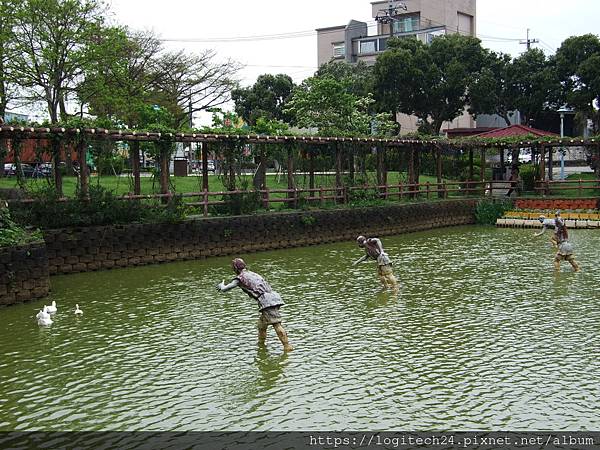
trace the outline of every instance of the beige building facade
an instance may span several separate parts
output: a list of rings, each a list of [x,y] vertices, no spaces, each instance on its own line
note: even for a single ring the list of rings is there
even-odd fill
[[[390,2],[386,0],[371,2],[372,21],[368,23],[354,20],[345,25],[317,29],[317,49],[319,66],[330,61],[353,63],[363,61],[373,65],[379,54],[385,51],[387,42],[390,36],[402,38],[414,37],[429,44],[435,37],[451,33],[476,36],[476,0],[407,0]],[[401,126],[401,134],[417,131],[419,125],[417,117],[399,114],[398,121]],[[442,128],[471,128],[475,126],[475,120],[466,112],[451,123],[445,123]],[[376,31],[369,36],[369,29],[374,27],[376,23]],[[392,14],[390,15],[390,6],[392,6]]]

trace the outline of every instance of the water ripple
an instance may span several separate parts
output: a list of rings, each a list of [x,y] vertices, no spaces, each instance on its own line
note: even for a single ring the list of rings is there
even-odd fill
[[[251,268],[264,275],[285,299],[284,323],[296,351],[284,355],[274,331],[270,329],[266,348],[256,346],[256,304],[238,290],[221,295],[213,288],[218,281],[231,279],[230,257],[53,278],[51,298],[0,310],[2,352],[0,360],[0,430],[227,430],[556,429],[598,429],[600,421],[594,406],[600,394],[600,377],[596,371],[600,289],[597,284],[600,235],[592,231],[572,231],[582,272],[574,275],[568,266],[557,276],[552,271],[552,251],[546,239],[532,239],[530,230],[465,227],[384,238],[402,289],[396,294],[380,290],[373,263],[350,265],[362,254],[353,242],[244,255]],[[34,310],[54,300],[60,305],[52,327],[38,329]],[[85,312],[81,318],[72,313],[76,302]]]

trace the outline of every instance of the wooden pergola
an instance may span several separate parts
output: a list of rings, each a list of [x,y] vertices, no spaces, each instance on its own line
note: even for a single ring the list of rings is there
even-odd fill
[[[393,138],[300,136],[276,136],[249,134],[171,133],[165,134],[144,131],[83,128],[68,129],[59,127],[26,127],[5,125],[0,127],[0,139],[9,140],[22,140],[27,139],[48,140],[52,146],[51,153],[54,164],[54,173],[57,190],[63,185],[58,168],[61,161],[61,150],[67,142],[75,147],[81,169],[80,182],[82,193],[88,192],[88,177],[86,160],[87,146],[91,141],[120,141],[132,143],[130,147],[134,182],[134,194],[140,195],[140,143],[196,143],[201,145],[203,189],[208,191],[208,155],[213,144],[232,145],[257,144],[266,145],[275,144],[304,147],[329,146],[335,153],[336,186],[340,186],[342,182],[343,149],[347,146],[366,146],[377,150],[377,180],[380,185],[386,184],[387,174],[385,153],[387,149],[399,149],[408,153],[408,177],[410,183],[418,183],[420,168],[420,152],[431,151],[436,160],[436,172],[438,184],[442,184],[442,150],[469,150],[470,178],[473,179],[473,153],[477,148],[481,153],[480,179],[484,180],[486,149],[507,149],[531,148],[540,152],[540,173],[545,174],[545,152],[549,151],[551,162],[554,147],[594,147],[600,156],[600,139],[587,139],[561,138],[527,139],[508,142],[471,138],[462,140],[432,139],[428,140]],[[161,193],[168,193],[168,161],[161,159]],[[291,188],[293,182],[293,161],[292,152],[288,151],[288,184]],[[312,174],[311,179],[314,185],[314,167],[310,164]]]

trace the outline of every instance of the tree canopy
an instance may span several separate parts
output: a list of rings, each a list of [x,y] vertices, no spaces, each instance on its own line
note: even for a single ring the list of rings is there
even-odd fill
[[[422,130],[437,135],[444,121],[451,121],[462,114],[467,104],[467,89],[475,74],[479,72],[485,63],[485,52],[477,38],[455,34],[438,37],[428,45],[416,39],[405,39],[391,38],[388,42],[388,49],[379,56],[374,67],[374,80],[375,98],[381,108],[393,113],[400,112],[418,117],[422,122]]]
[[[600,106],[600,40],[597,35],[588,34],[566,39],[558,50],[555,57],[557,73],[562,86],[561,98],[563,102],[575,108],[586,117],[593,120],[595,131],[600,131],[600,116],[598,110]]]
[[[235,110],[249,125],[255,125],[260,117],[267,120],[278,120],[290,123],[292,119],[289,113],[284,112],[287,103],[291,97],[295,85],[290,76],[285,74],[272,75],[270,74],[264,74],[259,76],[253,86],[246,88],[238,88],[233,90],[232,94],[232,98],[235,103]]]

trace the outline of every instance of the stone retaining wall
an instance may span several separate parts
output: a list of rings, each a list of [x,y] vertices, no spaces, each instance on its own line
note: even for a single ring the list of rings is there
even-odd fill
[[[0,248],[0,305],[9,305],[47,296],[49,292],[49,276],[48,259],[44,242],[16,247]]]
[[[474,223],[475,200],[447,201],[379,207],[297,212],[190,220],[179,224],[137,224],[70,229],[52,230],[45,232],[50,275],[91,271],[183,260],[200,259],[212,256],[234,255],[265,250],[296,247],[355,239],[358,234],[383,236],[450,226]]]

